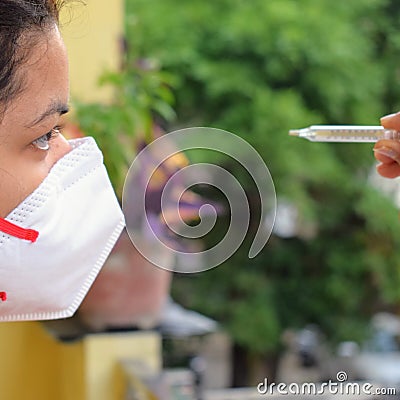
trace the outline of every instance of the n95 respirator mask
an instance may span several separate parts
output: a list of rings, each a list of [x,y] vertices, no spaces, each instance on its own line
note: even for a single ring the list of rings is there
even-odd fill
[[[79,306],[108,256],[124,227],[124,217],[103,164],[103,157],[93,138],[87,137],[82,139],[70,140],[72,150],[59,160],[36,190],[32,193],[4,219],[0,219],[0,321],[39,320],[63,318],[72,316]]]

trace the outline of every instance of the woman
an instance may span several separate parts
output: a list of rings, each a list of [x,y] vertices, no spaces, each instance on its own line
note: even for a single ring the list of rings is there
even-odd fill
[[[374,152],[376,159],[381,162],[377,167],[379,174],[388,178],[394,178],[400,176],[400,141],[396,140],[379,140],[374,147]],[[400,112],[388,115],[382,118],[381,119],[381,123],[384,128],[400,131]]]
[[[79,305],[115,243],[124,225],[122,213],[102,162],[102,156],[93,139],[88,138],[67,142],[60,132],[60,117],[68,111],[69,86],[67,53],[58,28],[58,17],[61,1],[53,0],[1,0],[0,5],[0,287],[0,320],[32,320],[70,317]]]
[[[60,135],[57,127],[60,123],[60,116],[68,111],[68,71],[67,54],[56,23],[58,12],[57,5],[50,1],[13,1],[5,0],[0,3],[0,101],[1,120],[0,125],[0,180],[1,184],[0,201],[0,217],[4,217],[41,183],[55,162],[70,150],[70,144]],[[35,143],[39,138],[42,143],[49,142],[49,149],[43,152]]]

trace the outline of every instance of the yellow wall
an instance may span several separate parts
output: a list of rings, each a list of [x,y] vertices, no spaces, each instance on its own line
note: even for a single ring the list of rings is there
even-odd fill
[[[69,344],[64,347],[60,346],[51,336],[44,331],[39,323],[31,322],[14,322],[12,323],[0,323],[0,357],[2,361],[0,377],[0,398],[10,400],[26,400],[35,399],[48,400],[52,399],[65,400],[69,399],[84,400],[83,385],[84,374],[82,368],[82,343]],[[64,371],[67,375],[69,380],[68,386],[64,378]]]
[[[123,15],[124,5],[123,0],[85,0],[83,5],[73,1],[63,9],[61,17],[61,30],[68,49],[70,61],[71,94],[73,98],[90,101],[103,101],[109,99],[112,93],[109,88],[99,88],[97,83],[100,75],[106,70],[115,70],[119,69],[121,59],[120,54],[120,45],[123,34]]]
[[[37,322],[0,323],[0,356],[1,362],[0,385],[0,398],[8,400],[118,400],[124,399],[125,387],[125,381],[122,375],[117,373],[120,363],[125,360],[135,360],[142,363],[153,373],[159,372],[162,367],[161,352],[161,337],[157,333],[144,331],[134,332],[89,334],[78,340],[68,343],[60,342],[50,335],[41,323]]]

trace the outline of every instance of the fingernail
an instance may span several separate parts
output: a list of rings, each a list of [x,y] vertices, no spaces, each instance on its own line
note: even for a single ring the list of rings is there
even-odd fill
[[[381,147],[379,148],[374,148],[373,150],[374,152],[390,158],[398,162],[400,162],[400,156],[397,152],[392,149],[388,147]]]
[[[389,114],[380,118],[380,121],[383,122],[389,120],[398,114],[400,113],[391,113],[393,114]]]

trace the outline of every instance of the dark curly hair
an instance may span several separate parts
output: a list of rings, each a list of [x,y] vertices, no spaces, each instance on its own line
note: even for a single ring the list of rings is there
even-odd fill
[[[29,55],[29,51],[34,47],[40,37],[39,33],[44,33],[56,24],[58,24],[59,12],[65,0],[0,0],[0,104],[1,112],[14,97],[18,95],[23,88],[22,77],[17,76],[18,67],[23,63]]]

